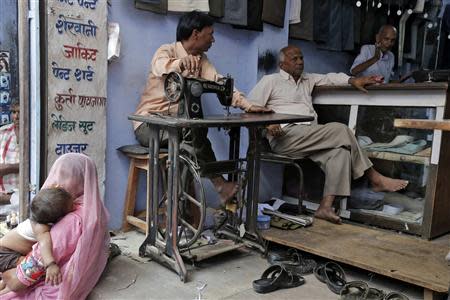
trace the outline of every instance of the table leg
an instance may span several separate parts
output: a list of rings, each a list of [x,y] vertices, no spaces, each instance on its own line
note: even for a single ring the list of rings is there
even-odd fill
[[[258,127],[249,127],[249,137],[248,168],[248,188],[247,195],[246,218],[246,226],[247,230],[250,234],[257,235],[256,228],[257,210],[259,199],[259,187],[260,165],[260,143],[262,135],[262,129]]]
[[[168,182],[167,199],[168,203],[167,208],[168,208],[167,212],[168,216],[167,220],[166,237],[166,249],[165,253],[171,257],[174,261],[175,270],[179,275],[181,280],[184,282],[187,277],[187,272],[179,251],[177,242],[178,238],[178,208],[179,186],[179,159],[180,137],[178,129],[174,128],[168,128],[169,138],[169,155],[167,163],[168,163]]]
[[[159,166],[159,134],[160,128],[157,126],[150,126],[149,147],[149,158],[148,163],[147,186],[147,200],[146,211],[147,209],[146,220],[147,227],[146,234],[146,238],[139,249],[139,255],[143,257],[146,253],[147,245],[154,246],[156,245],[156,239],[158,224],[159,184],[158,178]]]

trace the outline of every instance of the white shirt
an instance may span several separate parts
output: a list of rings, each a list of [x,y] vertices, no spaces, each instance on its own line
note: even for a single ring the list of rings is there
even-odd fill
[[[314,109],[312,103],[312,92],[315,86],[330,85],[348,85],[349,76],[343,73],[313,74],[315,73],[303,73],[297,83],[294,78],[282,69],[280,72],[264,76],[257,84],[246,98],[251,102],[258,105],[265,106],[273,110],[277,113],[296,114],[301,115],[312,116],[316,119],[311,122],[305,122],[302,124],[317,124],[317,114]],[[284,123],[282,127],[287,126]]]
[[[375,63],[362,72],[357,75],[360,76],[380,75],[384,77],[384,83],[388,83],[392,74],[395,61],[395,57],[391,51],[387,51],[386,53],[383,53],[379,60]],[[360,64],[365,62],[373,57],[375,53],[375,49],[376,49],[375,45],[365,45],[361,47],[360,54],[356,57],[350,70],[351,70]]]

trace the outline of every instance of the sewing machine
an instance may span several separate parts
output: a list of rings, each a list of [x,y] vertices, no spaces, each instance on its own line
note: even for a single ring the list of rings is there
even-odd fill
[[[218,82],[205,80],[199,78],[183,77],[180,73],[172,72],[167,75],[164,84],[164,88],[165,94],[170,103],[179,103],[178,116],[181,117],[191,119],[203,119],[203,114],[201,102],[201,95],[205,93],[216,93],[219,101],[225,108],[228,116],[230,114],[229,109],[232,101],[234,80],[229,76],[220,79]]]

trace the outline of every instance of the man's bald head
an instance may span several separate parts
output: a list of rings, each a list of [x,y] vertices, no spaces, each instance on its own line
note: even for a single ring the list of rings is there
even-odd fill
[[[385,25],[381,26],[376,36],[376,45],[383,53],[388,51],[391,50],[394,45],[397,38],[397,30],[394,26],[390,25]]]
[[[384,25],[379,28],[378,34],[385,34],[390,32],[393,33],[397,34],[397,30],[394,26],[390,25]]]
[[[296,46],[290,45],[281,49],[279,53],[279,67],[283,70],[289,74],[297,81],[300,77],[303,71],[304,67],[303,55],[300,48]]]

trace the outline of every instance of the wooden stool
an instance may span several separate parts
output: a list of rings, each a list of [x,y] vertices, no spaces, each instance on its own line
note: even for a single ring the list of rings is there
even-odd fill
[[[123,217],[122,230],[125,232],[130,230],[134,226],[145,232],[147,231],[147,225],[145,220],[146,216],[146,212],[136,215],[135,212],[136,196],[139,180],[139,171],[142,170],[148,172],[148,161],[149,157],[148,152],[148,148],[138,145],[127,145],[116,149],[120,151],[130,159],[130,163],[127,184]],[[167,153],[159,153],[159,159],[167,158]],[[144,220],[141,219],[143,216]]]

